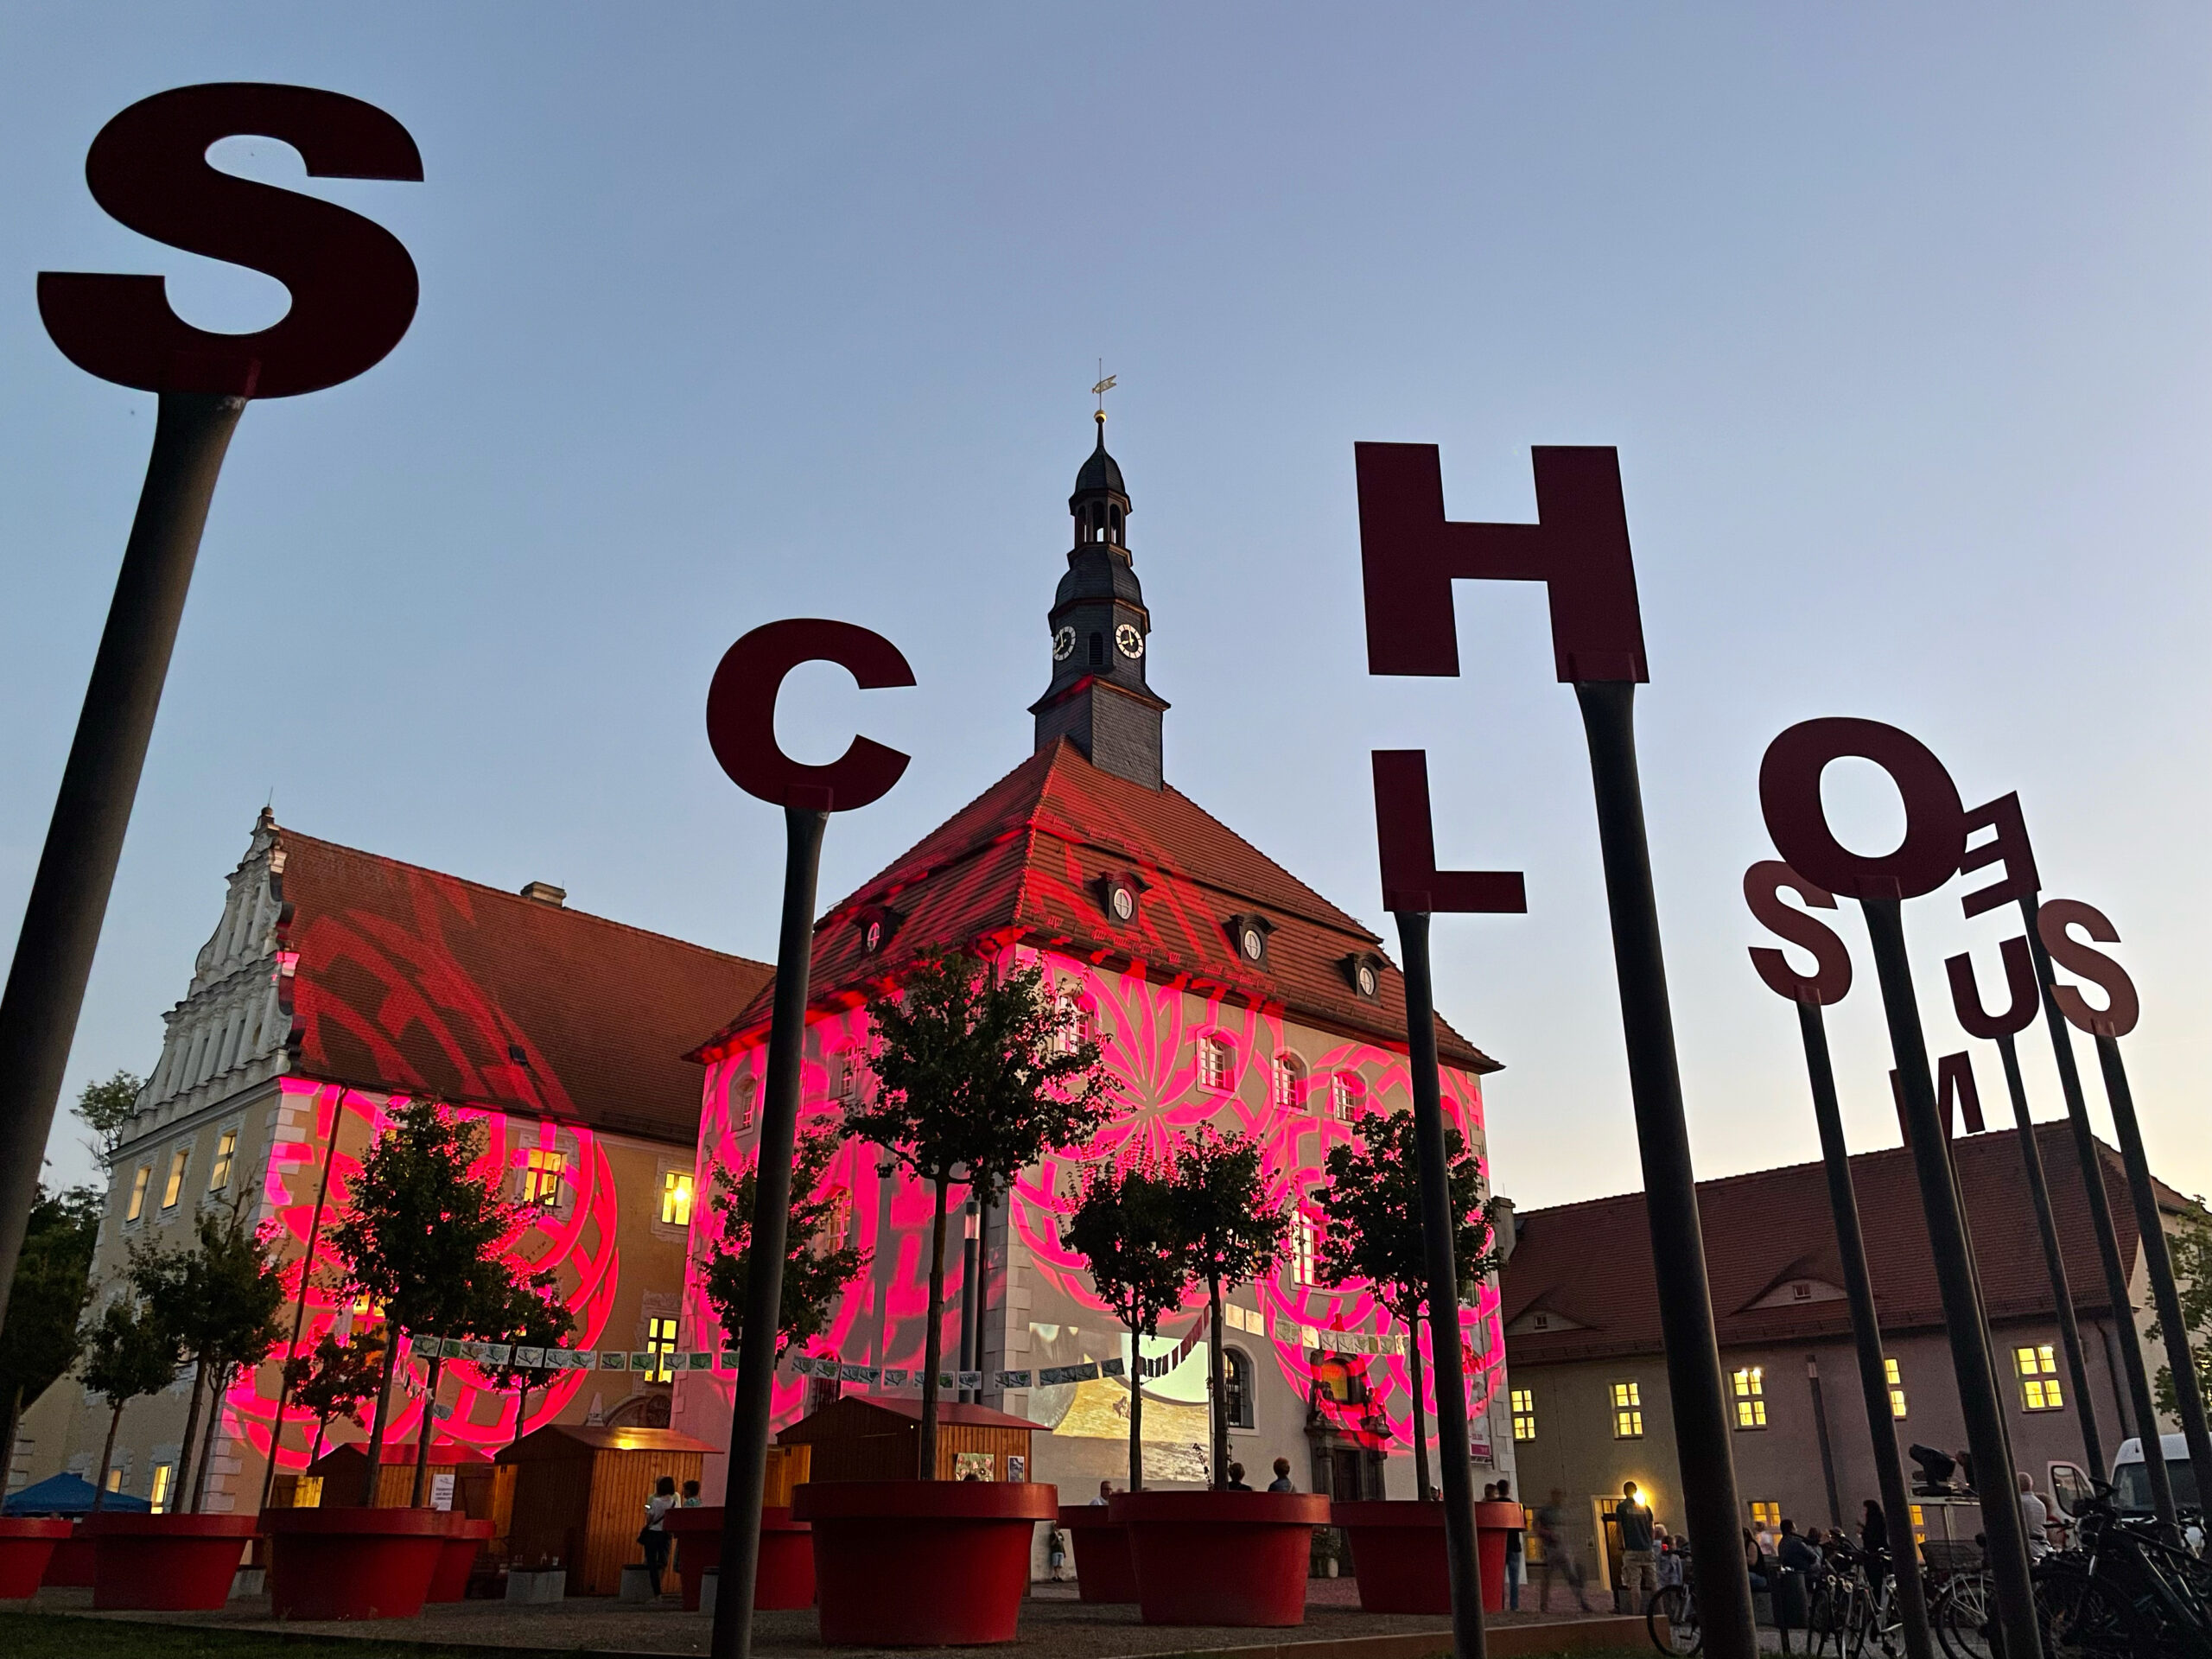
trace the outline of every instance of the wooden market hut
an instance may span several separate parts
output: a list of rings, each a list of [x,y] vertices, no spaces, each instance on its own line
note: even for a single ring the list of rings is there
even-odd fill
[[[493,1457],[480,1448],[451,1440],[434,1440],[430,1446],[426,1502],[432,1502],[440,1477],[453,1477],[452,1509],[479,1519],[491,1517],[495,1471]],[[357,1504],[366,1462],[366,1442],[349,1442],[327,1450],[307,1471],[308,1478],[321,1481],[320,1496],[311,1501],[322,1506],[335,1507]],[[411,1437],[404,1443],[386,1443],[380,1454],[374,1507],[408,1507],[411,1495],[417,1446]],[[281,1490],[271,1494],[281,1508],[285,1496]]]
[[[846,1395],[789,1427],[777,1436],[780,1446],[810,1448],[809,1479],[817,1482],[912,1479],[916,1477],[921,1408],[919,1398]],[[1027,1480],[1033,1422],[976,1404],[939,1402],[936,1478],[950,1481],[972,1475],[985,1481]]]
[[[499,1493],[494,1527],[503,1523],[506,1558],[512,1566],[531,1567],[556,1560],[568,1573],[567,1591],[570,1594],[615,1594],[623,1565],[643,1559],[636,1539],[658,1478],[666,1474],[681,1484],[700,1478],[702,1456],[715,1449],[695,1438],[670,1429],[556,1423],[545,1426],[515,1441],[499,1453]]]

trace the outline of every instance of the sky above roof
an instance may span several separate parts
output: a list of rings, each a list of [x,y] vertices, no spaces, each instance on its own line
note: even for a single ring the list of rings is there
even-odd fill
[[[2145,1005],[2127,1052],[2155,1168],[2188,1192],[2212,1187],[2200,1082],[2212,1069],[2202,749],[2212,404],[2212,109],[2201,92],[2212,20],[2200,6],[1960,10],[1733,7],[959,9],[154,7],[18,5],[0,35],[0,939],[19,918],[144,464],[153,399],[86,378],[45,340],[31,298],[39,269],[164,272],[188,321],[245,330],[280,314],[276,283],[153,245],[105,218],[83,188],[84,151],[107,118],[152,91],[205,79],[291,80],[369,99],[416,135],[424,183],[303,182],[283,146],[226,143],[219,164],[348,204],[393,228],[421,268],[423,308],[398,350],[356,383],[248,411],[226,466],[68,1079],[148,1068],[263,801],[298,830],[503,887],[553,880],[578,907],[730,951],[772,953],[783,842],[779,817],[722,779],[702,741],[704,689],[726,645],[764,620],[828,613],[888,633],[915,665],[915,690],[862,694],[826,667],[795,675],[780,727],[804,759],[829,759],[856,726],[915,756],[893,794],[832,826],[822,891],[847,892],[1027,753],[1098,359],[1117,377],[1109,440],[1128,477],[1171,781],[1266,853],[1382,932],[1367,752],[1427,747],[1446,861],[1527,871],[1529,914],[1438,924],[1439,1007],[1506,1069],[1486,1085],[1498,1185],[1532,1205],[1639,1185],[1584,750],[1533,588],[1460,588],[1463,679],[1370,681],[1363,658],[1351,443],[1437,442],[1455,518],[1531,517],[1530,444],[1619,445],[1653,677],[1639,697],[1643,776],[1694,1152],[1708,1176],[1815,1155],[1793,1017],[1751,973],[1740,873],[1769,850],[1755,802],[1759,754],[1793,721],[1847,713],[1901,723],[1945,757],[1969,802],[2019,790],[2050,889],[2107,909]],[[1831,1021],[1854,1146],[1896,1141],[1874,981],[1854,916],[1859,986]],[[1971,943],[1990,981],[2006,918],[1960,918],[1954,887],[1908,912],[1933,1046],[1958,1050],[1939,963]],[[1869,778],[1839,766],[1830,792],[1859,845],[1885,845],[1896,811]],[[2045,1044],[2024,1043],[2037,1115],[2060,1109]],[[54,1174],[90,1167],[65,1122]],[[1984,1048],[1981,1090],[2001,1122],[2001,1075]]]

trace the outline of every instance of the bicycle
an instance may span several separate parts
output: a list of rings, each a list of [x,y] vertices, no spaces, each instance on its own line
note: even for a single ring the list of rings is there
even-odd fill
[[[1703,1639],[1691,1577],[1686,1567],[1683,1583],[1663,1585],[1649,1597],[1645,1611],[1647,1630],[1655,1648],[1663,1654],[1694,1655],[1701,1652]]]

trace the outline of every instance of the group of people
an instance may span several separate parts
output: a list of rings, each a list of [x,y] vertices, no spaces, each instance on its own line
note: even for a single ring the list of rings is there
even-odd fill
[[[645,1521],[636,1539],[643,1548],[653,1596],[660,1596],[673,1541],[663,1524],[669,1511],[677,1508],[695,1508],[700,1506],[700,1484],[696,1479],[683,1482],[680,1496],[673,1476],[659,1476],[653,1494],[645,1503]]]

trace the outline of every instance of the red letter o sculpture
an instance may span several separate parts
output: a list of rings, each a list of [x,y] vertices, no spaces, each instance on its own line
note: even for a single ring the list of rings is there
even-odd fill
[[[1866,720],[1834,717],[1807,721],[1787,729],[1770,743],[1760,769],[1759,791],[1764,819],[1777,850],[1793,869],[1830,893],[1859,899],[1906,899],[1933,892],[1959,869],[1967,836],[1964,809],[1955,785],[1939,760],[1920,741],[1895,727]],[[1907,820],[1904,840],[1895,851],[1877,858],[1853,854],[1838,843],[1828,826],[1821,795],[1821,778],[1829,762],[1848,756],[1869,759],[1888,773],[1902,796]]]

